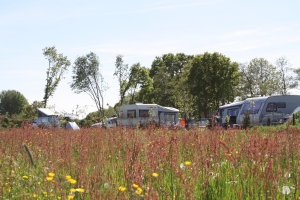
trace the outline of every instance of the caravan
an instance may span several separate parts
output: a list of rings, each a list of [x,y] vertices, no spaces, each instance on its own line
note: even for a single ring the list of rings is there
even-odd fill
[[[221,106],[219,107],[217,117],[218,122],[222,127],[226,127],[228,125],[232,125],[237,124],[236,120],[240,110],[244,102],[242,101],[240,102],[235,102]],[[227,124],[226,119],[227,115],[229,119],[229,124]]]
[[[251,126],[264,125],[275,125],[286,122],[283,120],[287,114],[289,114],[300,105],[300,95],[277,95],[279,96],[259,97],[249,98],[243,101],[220,106],[218,110],[218,116],[219,124],[223,127],[226,123],[226,116],[230,118],[229,124],[237,124],[238,126],[242,126],[244,117],[246,113],[249,114]]]
[[[122,126],[129,126],[134,127],[138,125],[138,124],[142,126],[146,126],[151,123],[156,123],[154,124],[158,126],[167,125],[173,126],[179,123],[178,116],[179,110],[171,107],[165,107],[155,104],[150,104],[136,103],[134,104],[127,105],[123,105],[120,107],[120,111],[119,113],[118,118]]]
[[[38,118],[37,118],[33,121],[32,128],[35,129],[39,127],[46,128],[59,128],[60,126],[60,121],[59,116],[55,114],[55,113],[50,110],[46,108],[38,108]]]
[[[276,96],[262,97],[253,98],[249,98],[245,100],[242,106],[237,119],[237,123],[242,126],[244,116],[247,112],[250,116],[251,126],[262,125],[275,125],[283,123],[283,119],[286,115],[290,113],[300,105],[300,95],[280,95]]]

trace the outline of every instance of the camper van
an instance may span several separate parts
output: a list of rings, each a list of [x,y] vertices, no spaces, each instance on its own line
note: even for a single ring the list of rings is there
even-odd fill
[[[169,126],[175,125],[179,123],[178,116],[179,110],[171,107],[164,107],[156,104],[152,104],[134,103],[136,104],[123,105],[120,107],[120,111],[118,115],[118,119],[120,123],[123,126],[134,127],[138,125],[139,124],[143,126],[147,126],[150,123],[156,123],[154,124],[158,126],[167,125],[171,125]]]
[[[300,95],[280,95],[276,96],[262,97],[251,98],[245,99],[237,117],[237,124],[242,125],[244,116],[247,112],[250,117],[251,126],[264,125],[275,125],[283,123],[283,119],[286,115],[290,113],[300,105]]]
[[[226,119],[227,115],[229,118],[229,125],[232,125],[237,124],[236,119],[242,106],[244,102],[242,101],[240,102],[235,102],[221,106],[219,107],[217,116],[218,124],[219,122],[220,126],[225,127],[227,126]]]
[[[59,128],[60,126],[60,121],[59,116],[54,113],[50,110],[46,108],[38,108],[38,118],[37,118],[33,121],[32,128],[35,129],[39,127],[48,128]]]

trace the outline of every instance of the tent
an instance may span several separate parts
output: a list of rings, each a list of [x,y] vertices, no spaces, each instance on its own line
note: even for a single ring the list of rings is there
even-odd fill
[[[80,129],[78,125],[77,126],[76,122],[68,122],[66,125],[66,129],[75,130],[79,130]]]

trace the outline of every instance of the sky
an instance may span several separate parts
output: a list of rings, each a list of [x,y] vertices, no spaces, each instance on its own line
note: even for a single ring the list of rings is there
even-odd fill
[[[86,93],[75,94],[70,87],[72,80],[72,66],[77,57],[93,52],[98,56],[101,64],[100,70],[109,89],[104,93],[104,105],[114,106],[119,100],[119,87],[117,79],[114,75],[116,55],[123,55],[124,62],[130,66],[138,62],[143,66],[150,68],[153,60],[158,56],[169,53],[184,53],[190,55],[218,52],[230,58],[232,62],[248,63],[255,58],[263,58],[274,64],[277,59],[283,56],[287,58],[293,68],[300,68],[300,1],[296,0],[250,0],[155,0],[149,1],[141,0],[137,1],[129,0],[125,1],[115,0],[108,1],[76,0],[29,0],[25,1],[17,0],[6,1],[0,0],[0,92],[4,90],[16,90],[23,94],[30,104],[34,101],[42,101],[46,82],[46,71],[48,67],[48,62],[43,55],[43,48],[55,46],[58,52],[68,57],[72,64],[62,80],[48,103],[57,112],[74,113],[77,107],[87,113],[97,110],[95,104]]]

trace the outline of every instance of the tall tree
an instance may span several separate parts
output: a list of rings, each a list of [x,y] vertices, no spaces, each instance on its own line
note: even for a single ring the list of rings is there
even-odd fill
[[[62,54],[58,54],[56,49],[54,45],[53,47],[47,47],[43,49],[43,54],[46,58],[47,59],[49,64],[48,68],[46,72],[47,76],[46,81],[45,91],[44,89],[45,94],[43,99],[44,107],[46,108],[49,97],[53,96],[54,93],[59,83],[64,77],[63,77],[68,68],[71,64],[67,57]]]
[[[297,82],[293,76],[290,74],[294,72],[293,71],[289,62],[286,58],[287,57],[282,56],[276,60],[276,65],[277,69],[279,72],[279,78],[280,76],[279,83],[279,93],[283,95],[287,95],[288,93],[287,91],[290,89],[294,88],[297,86]]]
[[[129,75],[128,70],[128,64],[124,64],[123,57],[122,55],[117,55],[115,65],[116,69],[115,67],[114,77],[115,76],[118,78],[119,86],[120,106],[121,105],[123,104],[123,101],[127,91],[126,90],[126,85],[128,85],[128,84],[127,80]]]
[[[190,92],[196,99],[196,104],[198,112],[199,118],[204,117],[208,117],[209,111],[214,111],[220,106],[221,102],[234,100],[234,96],[226,94],[232,90],[233,90],[238,83],[238,65],[230,61],[230,59],[221,54],[216,52],[212,54],[207,52],[202,55],[195,56],[191,62],[191,68],[188,77],[188,83],[190,87]]]
[[[1,99],[0,106],[0,113],[3,114],[7,113],[10,115],[16,114],[20,114],[23,110],[28,104],[28,102],[24,95],[19,92],[15,90],[9,90],[5,91],[5,90],[0,93],[0,101]]]
[[[99,70],[100,63],[99,59],[95,53],[91,52],[90,53],[84,56],[78,57],[75,61],[73,65],[73,75],[72,77],[73,81],[71,84],[71,89],[76,93],[86,92],[93,100],[94,101],[99,112],[102,116],[100,117],[104,117],[104,93],[108,88],[101,73],[100,72],[100,68]]]
[[[241,68],[241,82],[244,85],[240,88],[244,91],[244,96],[252,97],[257,96],[263,96],[270,95],[274,94],[279,91],[279,74],[276,70],[276,67],[275,67],[266,60],[262,58],[256,58],[252,60],[251,60],[249,64],[247,65],[243,65]]]
[[[162,105],[167,106],[177,107],[177,102],[180,98],[180,94],[176,93],[178,85],[180,85],[179,79],[183,69],[189,62],[193,57],[193,56],[186,55],[182,53],[174,54],[168,53],[170,54],[165,54],[160,57],[156,57],[152,64],[150,71],[150,76],[153,80],[153,87],[155,88],[152,95],[153,97],[153,101],[157,103]]]

